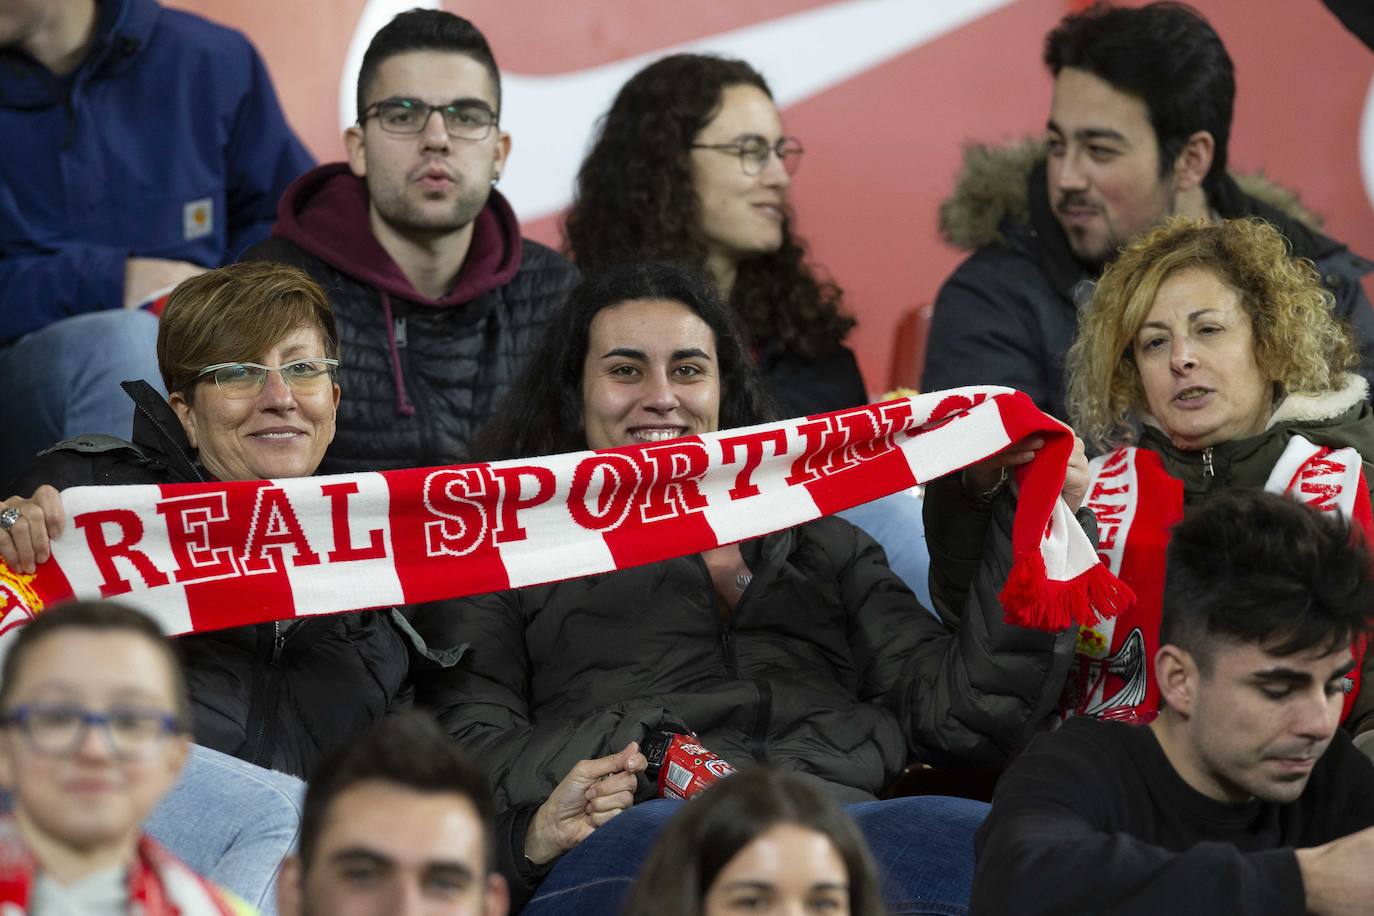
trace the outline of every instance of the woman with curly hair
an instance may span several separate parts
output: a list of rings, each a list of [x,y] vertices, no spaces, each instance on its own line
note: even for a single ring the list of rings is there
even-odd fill
[[[743,60],[679,53],[654,62],[632,77],[619,92],[578,175],[575,199],[565,225],[567,248],[585,275],[614,264],[673,260],[708,270],[723,296],[741,315],[766,384],[786,416],[829,411],[867,402],[867,393],[852,352],[841,343],[856,321],[842,311],[842,292],[834,283],[818,280],[805,260],[802,243],[795,237],[787,190],[803,153],[800,142],[783,134],[781,119],[765,79]]]
[[[1179,218],[1134,241],[1104,273],[1080,319],[1077,338],[1068,354],[1070,415],[1078,432],[1106,454],[1094,460],[1088,503],[1099,519],[1100,552],[1141,599],[1134,615],[1084,628],[1063,704],[1065,712],[1141,721],[1153,718],[1159,696],[1151,669],[1157,639],[1165,547],[1170,527],[1192,507],[1223,490],[1265,488],[1369,521],[1367,482],[1374,453],[1374,418],[1368,400],[1368,383],[1350,371],[1357,359],[1350,332],[1333,317],[1333,302],[1311,262],[1292,258],[1278,230],[1257,218],[1211,224]],[[1354,676],[1347,688],[1347,724],[1355,734],[1365,732],[1374,752],[1374,687],[1359,697]]]

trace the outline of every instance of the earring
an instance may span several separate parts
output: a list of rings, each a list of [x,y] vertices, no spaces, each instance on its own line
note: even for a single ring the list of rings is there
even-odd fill
[[[499,172],[496,172],[489,181],[492,188],[496,187],[499,181],[501,176]]]

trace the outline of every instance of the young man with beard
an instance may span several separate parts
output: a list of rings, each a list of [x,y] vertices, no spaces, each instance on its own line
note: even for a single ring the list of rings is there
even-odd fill
[[[325,165],[299,178],[281,199],[273,238],[249,251],[246,257],[286,262],[303,268],[325,288],[338,324],[345,358],[337,380],[346,394],[338,414],[338,433],[319,471],[329,473],[449,464],[465,460],[471,436],[490,416],[529,353],[547,315],[559,305],[576,278],[574,268],[554,251],[521,237],[516,215],[495,188],[511,148],[511,137],[500,129],[500,76],[486,39],[469,21],[442,11],[416,9],[399,15],[376,34],[363,59],[358,80],[358,122],[344,132],[349,161]]]
[[[941,231],[950,243],[973,252],[946,281],[936,298],[922,388],[934,390],[969,384],[1002,384],[1025,391],[1046,411],[1066,421],[1064,356],[1076,333],[1078,305],[1091,293],[1091,283],[1123,244],[1175,214],[1214,219],[1258,215],[1275,224],[1291,243],[1295,256],[1313,259],[1336,300],[1336,314],[1352,324],[1360,345],[1362,373],[1374,380],[1374,314],[1359,281],[1374,265],[1314,229],[1292,194],[1255,177],[1238,183],[1226,170],[1235,86],[1232,61],[1214,29],[1191,8],[1178,3],[1153,3],[1135,9],[1099,5],[1065,18],[1046,38],[1045,61],[1055,80],[1046,140],[1008,149],[972,148],[955,193],[941,206]]]
[[[1369,552],[1341,519],[1270,493],[1238,492],[1216,497],[1177,526],[1169,543],[1160,642],[1154,661],[1164,708],[1148,727],[1080,717],[1036,738],[998,783],[991,814],[975,838],[977,859],[971,913],[1052,913],[1367,913],[1374,883],[1374,766],[1338,727],[1345,676],[1354,667],[1351,646],[1374,628],[1374,593]]]

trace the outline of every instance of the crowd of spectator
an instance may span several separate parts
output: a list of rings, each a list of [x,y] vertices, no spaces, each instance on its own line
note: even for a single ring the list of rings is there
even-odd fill
[[[103,600],[59,605],[8,635],[0,683],[0,911],[46,914],[538,914],[1365,912],[1374,891],[1374,668],[1372,535],[1374,317],[1360,281],[1374,266],[1322,232],[1283,190],[1227,171],[1235,73],[1221,36],[1189,6],[1158,1],[1134,9],[1101,4],[1066,16],[1046,38],[1044,62],[1055,87],[1044,139],[1001,149],[975,146],[939,220],[947,241],[971,252],[938,292],[922,381],[928,390],[995,385],[1019,389],[1079,435],[1056,495],[1136,601],[1119,615],[1044,631],[1009,623],[1004,606],[1020,492],[1013,473],[1046,445],[1035,435],[924,487],[738,543],[585,577],[443,601],[276,620],[167,639],[137,608]],[[286,123],[260,58],[242,35],[149,0],[14,0],[0,8],[0,126],[27,139],[0,158],[0,474],[0,572],[34,575],[71,523],[62,492],[77,486],[217,484],[518,459],[636,446],[863,405],[870,398],[846,336],[854,326],[842,289],[809,260],[788,195],[802,157],[762,74],[742,60],[678,53],[645,65],[616,95],[579,170],[562,253],[528,239],[498,186],[511,149],[496,58],[476,24],[438,9],[402,12],[376,34],[362,59],[346,161],[315,166]],[[684,799],[692,765],[720,782]]]

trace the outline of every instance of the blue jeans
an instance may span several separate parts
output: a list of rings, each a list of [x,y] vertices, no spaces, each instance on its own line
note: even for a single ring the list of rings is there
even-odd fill
[[[236,893],[264,916],[276,915],[276,877],[283,858],[293,850],[297,839],[305,784],[295,777],[262,768],[199,745],[193,745],[178,783],[159,803],[144,824],[145,831],[199,874]]]
[[[929,590],[929,552],[925,538],[922,509],[923,502],[914,489],[899,492],[844,511],[838,514],[867,533],[884,549],[889,565],[914,593],[923,606],[930,611],[933,607]]]
[[[954,915],[967,913],[974,863],[973,836],[990,807],[982,802],[939,796],[917,796],[844,806],[862,830],[878,864],[885,902],[893,915],[924,914]],[[621,909],[641,866],[661,830],[684,802],[662,798],[637,805],[612,819],[559,861],[523,912],[524,916],[577,916],[616,913]]]
[[[124,380],[145,379],[161,392],[163,388],[156,358],[157,318],[147,312],[118,309],[64,318],[0,349],[0,429],[4,430],[0,448],[0,486],[27,467],[39,451],[63,439],[83,434],[102,433],[129,439],[132,433],[133,404],[118,385]]]

